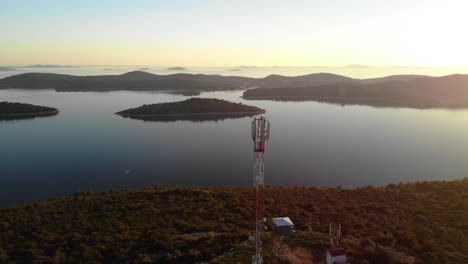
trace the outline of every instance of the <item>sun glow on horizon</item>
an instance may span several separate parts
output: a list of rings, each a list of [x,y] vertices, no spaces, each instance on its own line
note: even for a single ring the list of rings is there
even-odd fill
[[[468,7],[468,2],[459,0],[439,1],[375,1],[367,0],[318,2],[314,1],[291,1],[287,2],[263,1],[239,1],[221,4],[213,0],[195,1],[137,1],[130,3],[123,1],[102,1],[98,3],[88,0],[77,3],[47,1],[25,1],[4,2],[0,11],[2,42],[0,52],[0,65],[57,64],[96,65],[146,65],[221,66],[251,65],[264,66],[340,66],[354,64],[380,66],[403,65],[461,67],[468,66],[468,53],[464,51],[468,45],[468,37],[464,32],[463,26],[468,24],[468,17],[464,14]]]

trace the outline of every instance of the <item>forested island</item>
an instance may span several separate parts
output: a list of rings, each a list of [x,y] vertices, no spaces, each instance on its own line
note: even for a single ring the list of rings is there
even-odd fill
[[[11,119],[20,119],[37,117],[44,116],[49,116],[58,114],[59,111],[55,108],[44,106],[40,106],[29,104],[20,103],[14,102],[0,102],[0,120]]]
[[[362,80],[348,80],[344,79],[339,82],[326,83],[319,85],[270,88],[258,88],[245,91],[243,95],[243,99],[260,100],[302,101],[309,100],[342,104],[353,104],[377,106],[403,107],[420,108],[468,108],[468,75],[453,75],[441,77],[432,77],[412,75],[405,75],[401,76],[393,76],[382,78]]]
[[[251,262],[251,244],[247,239],[251,231],[252,209],[252,188],[243,187],[182,188],[168,189],[155,187],[137,191],[122,190],[99,193],[77,193],[69,197],[53,199],[0,209],[0,263],[244,263]],[[354,189],[301,187],[266,187],[265,192],[266,217],[289,216],[295,224],[296,232],[285,241],[289,248],[288,255],[289,259],[307,258],[307,263],[319,263],[325,259],[325,249],[329,246],[328,227],[330,222],[342,223],[342,246],[347,247],[349,263],[401,263],[414,257],[416,263],[468,263],[468,178],[456,181],[424,182],[401,184],[393,184],[383,187],[363,187]],[[265,263],[271,262],[271,231],[265,231]]]
[[[128,117],[136,119],[151,120],[205,120],[215,120],[227,118],[250,116],[265,113],[265,110],[259,108],[254,106],[250,106],[239,103],[235,103],[220,99],[198,98],[191,98],[186,100],[177,102],[162,103],[146,105],[146,104],[136,108],[133,108],[115,113],[123,117]]]

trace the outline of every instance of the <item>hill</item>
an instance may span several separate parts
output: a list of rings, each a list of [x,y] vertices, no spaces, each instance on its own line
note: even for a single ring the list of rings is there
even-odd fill
[[[184,101],[146,105],[118,112],[116,114],[125,117],[140,119],[157,120],[157,119],[166,117],[178,119],[187,119],[196,118],[198,121],[200,118],[207,118],[212,119],[213,115],[217,119],[228,117],[234,117],[251,116],[265,112],[264,110],[257,107],[245,105],[240,103],[234,103],[218,99],[191,98]]]
[[[247,99],[257,100],[261,99],[265,100],[312,100],[335,103],[346,104],[357,104],[379,106],[390,106],[424,108],[464,108],[468,107],[468,75],[450,75],[442,77],[412,76],[392,76],[384,78],[365,80],[357,80],[346,82],[313,86],[253,89],[245,91],[243,97]]]
[[[327,73],[317,73],[313,74],[291,77],[279,75],[270,75],[261,80],[260,85],[263,88],[292,87],[317,86],[332,84],[337,83],[346,83],[351,82],[355,79],[339,75]]]
[[[379,78],[375,78],[365,79],[361,80],[362,85],[363,84],[378,83],[390,81],[408,81],[416,79],[420,79],[431,78],[430,76],[420,75],[390,75],[392,76],[388,76]]]
[[[141,71],[135,71],[119,75],[79,76],[45,73],[26,73],[8,77],[0,80],[0,89],[16,88],[29,89],[54,89],[58,91],[99,91],[122,90],[153,91],[200,91],[223,90],[229,90],[238,89],[242,86],[248,86],[255,80],[251,78],[209,75],[196,74],[198,75],[186,74],[157,75]]]
[[[157,75],[142,71],[134,71],[118,75],[80,76],[46,73],[25,73],[0,79],[0,89],[16,88],[27,89],[55,89],[58,91],[99,91],[122,90],[157,91],[199,91],[222,90],[245,89],[250,87],[267,88],[312,87],[334,84],[363,83],[369,83],[382,82],[394,80],[408,80],[418,78],[423,78],[424,76],[411,75],[391,76],[380,78],[361,80],[353,79],[348,77],[326,73],[319,73],[293,77],[278,75],[271,75],[264,78],[255,78],[232,76],[193,74],[180,73],[167,75]]]
[[[271,75],[264,78],[255,78],[232,76],[193,74],[180,73],[167,75],[157,75],[142,71],[135,71],[117,75],[80,76],[46,73],[25,73],[0,79],[0,89],[16,88],[29,89],[55,89],[59,91],[105,91],[114,90],[187,91],[198,91],[221,90],[243,89],[251,87],[268,88],[311,87],[334,84],[359,83],[369,83],[382,82],[394,80],[407,80],[426,77],[415,75],[404,75],[362,80],[353,79],[348,77],[326,73],[319,73],[293,77],[278,75]]]
[[[210,261],[214,263],[249,263],[251,248],[247,239],[251,229],[251,214],[252,189],[248,187],[191,188],[172,189],[150,188],[139,191],[112,191],[101,193],[77,193],[73,196],[0,209],[0,263],[104,263],[190,263]],[[324,259],[324,251],[329,242],[327,235],[329,222],[342,223],[343,245],[348,249],[349,263],[399,263],[395,260],[397,253],[416,257],[416,263],[468,263],[468,179],[449,182],[426,182],[391,185],[384,187],[364,187],[355,189],[299,187],[265,187],[266,217],[289,216],[295,224],[296,233],[285,241],[291,249],[300,249],[312,255],[315,263]],[[267,263],[271,260],[271,235],[268,230],[265,239],[265,256]]]
[[[35,117],[40,116],[47,116],[54,115],[58,114],[58,110],[54,108],[43,106],[39,106],[28,104],[21,103],[5,102],[0,102],[0,119],[18,119]]]

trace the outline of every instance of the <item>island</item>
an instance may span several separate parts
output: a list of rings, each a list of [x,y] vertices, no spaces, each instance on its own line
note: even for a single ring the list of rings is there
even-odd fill
[[[55,115],[59,112],[57,109],[50,107],[27,104],[14,102],[9,102],[3,101],[5,102],[0,102],[0,120],[24,119],[29,118],[49,116]]]
[[[181,92],[176,92],[176,94],[180,94],[186,96],[197,96],[201,95],[201,92],[197,91],[183,91]]]
[[[239,68],[248,69],[253,68],[257,68],[257,66],[251,66],[245,65],[241,65],[235,68]]]
[[[252,242],[247,239],[252,232],[252,187],[161,188],[149,186],[140,190],[111,190],[97,193],[81,192],[65,197],[17,205],[0,209],[0,262],[5,263],[214,263],[251,263]],[[380,187],[336,188],[266,186],[265,212],[267,226],[271,227],[271,218],[277,216],[288,216],[295,223],[295,232],[284,240],[292,257],[300,252],[313,261],[292,263],[322,263],[325,257],[325,250],[330,246],[329,223],[338,221],[342,226],[342,246],[348,250],[348,263],[468,263],[468,227],[468,178],[459,180],[392,184]],[[272,248],[271,228],[265,231],[264,243],[266,251]],[[265,254],[265,264],[273,261],[271,254]],[[414,262],[404,262],[405,258]]]
[[[14,69],[7,67],[0,67],[0,71],[10,71],[14,70]]]
[[[160,121],[191,120],[199,121],[208,120],[219,120],[229,118],[252,116],[265,113],[265,110],[259,108],[254,106],[250,106],[239,103],[235,103],[224,100],[204,98],[191,98],[184,101],[146,105],[121,111],[116,113],[119,116],[151,121]]]
[[[166,70],[179,71],[186,71],[187,69],[183,67],[169,67],[171,68],[167,68]]]
[[[433,77],[413,75],[392,76],[365,80],[343,79],[339,82],[335,81],[319,84],[312,86],[301,86],[270,88],[259,88],[247,90],[243,93],[243,98],[249,100],[269,100],[292,101],[302,101],[309,100],[346,105],[349,104],[366,105],[380,107],[403,107],[423,109],[428,108],[446,108],[450,109],[463,108],[468,108],[468,75],[455,74],[441,77]],[[277,82],[281,82],[281,78],[278,78]]]

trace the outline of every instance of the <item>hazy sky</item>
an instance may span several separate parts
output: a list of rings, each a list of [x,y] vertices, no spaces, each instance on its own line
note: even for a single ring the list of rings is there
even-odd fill
[[[274,65],[289,66],[338,66],[350,64],[385,65],[454,66],[468,66],[468,0],[447,0],[443,1],[427,0],[356,0],[252,1],[242,0],[232,1],[210,0],[187,1],[169,0],[165,1],[149,0],[129,1],[107,0],[0,0],[0,65],[45,64],[92,64],[187,66],[226,66],[249,65],[270,66]]]

